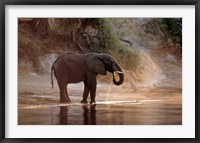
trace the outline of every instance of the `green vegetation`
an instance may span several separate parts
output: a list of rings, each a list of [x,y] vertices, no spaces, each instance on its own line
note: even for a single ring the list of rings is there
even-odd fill
[[[170,49],[174,49],[181,52],[182,50],[182,19],[180,18],[157,18],[153,19],[149,19],[144,25],[144,28],[146,32],[146,34],[151,34],[157,37],[157,41],[160,41],[160,46],[164,48]]]
[[[120,35],[123,33],[117,33],[115,30],[114,25],[111,25],[111,21],[108,19],[99,19],[99,22],[96,23],[99,25],[94,27],[98,27],[99,34],[98,39],[99,37],[99,41],[93,42],[94,45],[91,47],[95,47],[95,51],[107,53],[113,56],[119,63],[124,68],[130,70],[136,70],[140,60],[138,52],[133,48],[129,46],[125,46],[120,40]]]
[[[163,32],[165,36],[165,39],[171,39],[173,42],[174,43],[180,44],[180,46],[181,44],[180,49],[182,45],[182,19],[178,18],[174,19],[176,18],[164,18],[166,19],[162,19],[161,24],[161,29]]]

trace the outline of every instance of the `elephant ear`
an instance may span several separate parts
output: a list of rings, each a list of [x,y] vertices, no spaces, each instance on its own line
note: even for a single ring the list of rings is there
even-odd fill
[[[105,67],[103,63],[98,55],[93,55],[89,57],[88,56],[86,63],[88,67],[89,70],[94,72],[98,74],[105,75],[106,75],[106,71]]]

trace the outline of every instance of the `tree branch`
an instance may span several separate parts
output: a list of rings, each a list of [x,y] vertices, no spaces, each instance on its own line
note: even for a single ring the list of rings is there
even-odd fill
[[[126,43],[130,44],[131,48],[132,47],[132,43],[128,40],[121,38],[120,39],[120,40]]]

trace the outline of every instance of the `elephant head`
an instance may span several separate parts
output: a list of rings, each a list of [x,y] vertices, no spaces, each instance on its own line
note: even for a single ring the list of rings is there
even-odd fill
[[[121,85],[123,83],[124,79],[124,75],[121,68],[115,60],[115,59],[110,56],[111,55],[105,54],[91,54],[88,58],[86,62],[87,62],[87,65],[89,69],[90,70],[96,73],[97,74],[106,75],[107,73],[107,71],[112,73],[113,75],[113,83],[116,85]],[[116,72],[119,76],[119,80],[117,82],[115,75]]]

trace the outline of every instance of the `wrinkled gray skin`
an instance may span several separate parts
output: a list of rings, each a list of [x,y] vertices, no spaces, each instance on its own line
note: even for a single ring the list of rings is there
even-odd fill
[[[100,53],[80,54],[66,53],[62,55],[53,63],[51,71],[52,89],[53,87],[53,70],[60,90],[60,101],[69,103],[71,102],[68,96],[67,89],[67,85],[70,83],[77,83],[83,81],[84,83],[84,87],[83,98],[81,102],[82,103],[87,103],[87,102],[88,95],[90,91],[91,102],[91,104],[95,103],[96,90],[97,80],[96,82],[96,77],[98,74],[102,75],[106,75],[107,71],[113,73],[113,82],[115,85],[119,85],[123,83],[124,79],[124,76],[122,70],[115,60],[109,55],[107,54]],[[119,81],[116,81],[116,80],[114,76],[114,70],[119,76]]]

